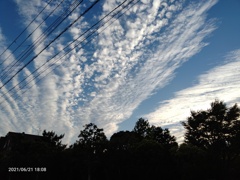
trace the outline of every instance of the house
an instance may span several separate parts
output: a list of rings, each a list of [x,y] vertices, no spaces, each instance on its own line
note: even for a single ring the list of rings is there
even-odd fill
[[[6,136],[4,137],[0,137],[0,150],[7,150],[7,151],[11,150],[19,145],[23,143],[30,143],[39,142],[43,141],[43,136],[28,134],[15,132],[8,132]]]

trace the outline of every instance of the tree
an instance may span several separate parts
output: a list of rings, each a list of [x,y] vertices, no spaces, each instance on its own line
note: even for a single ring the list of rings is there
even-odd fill
[[[170,135],[170,133],[168,129],[164,129],[164,131],[161,127],[151,126],[150,130],[148,132],[147,138],[155,141],[162,145],[163,145],[163,147],[169,150],[174,147],[177,148],[178,146],[177,141],[176,143],[176,139],[175,137]]]
[[[165,148],[169,150],[175,147],[176,149],[178,145],[177,144],[176,139],[175,137],[170,135],[170,133],[168,129],[164,129],[164,130],[160,127],[152,125],[151,127],[148,121],[142,118],[140,118],[136,123],[135,127],[134,127],[133,131],[144,139],[152,140],[155,141],[160,144]]]
[[[93,153],[102,152],[103,152],[105,148],[104,146],[107,141],[107,138],[105,134],[104,133],[103,129],[98,128],[97,125],[93,124],[94,123],[90,123],[85,125],[83,130],[81,131],[80,132],[79,137],[78,135],[79,139],[74,145],[75,146],[79,146],[84,148],[91,149]]]
[[[105,177],[104,162],[100,160],[104,155],[107,150],[107,138],[105,134],[104,133],[103,129],[99,128],[94,123],[90,123],[85,125],[83,130],[81,130],[79,135],[78,138],[79,138],[74,145],[70,147],[75,153],[79,158],[80,156],[84,167],[87,167],[87,178],[90,179],[106,179]]]
[[[136,123],[134,128],[133,131],[134,132],[138,134],[139,135],[144,138],[145,137],[147,136],[149,129],[150,131],[150,126],[148,120],[146,120],[142,118],[140,118]]]
[[[66,147],[66,145],[62,144],[62,141],[61,140],[64,136],[64,134],[59,135],[59,136],[53,131],[48,131],[48,133],[45,129],[42,134],[45,141],[46,142],[52,147],[54,147],[60,150],[64,150]]]
[[[179,170],[179,179],[189,180],[196,179],[209,179],[211,171],[211,165],[207,156],[206,152],[202,149],[198,147],[188,144],[182,143],[179,147],[175,157],[178,161],[179,166],[178,167],[177,169]],[[197,173],[197,177],[196,175]]]
[[[229,108],[221,101],[216,100],[211,103],[211,108],[207,110],[191,111],[191,115],[186,122],[181,122],[186,130],[185,137],[185,142],[209,151],[214,153],[211,153],[218,156],[224,160],[229,160],[233,159],[239,155],[240,151],[240,123],[239,119],[240,115],[240,109],[236,104]]]
[[[97,127],[98,126],[92,123],[90,123],[83,126],[85,127],[84,130],[80,131],[80,133],[78,137],[79,137],[79,141],[77,141],[81,144],[92,144],[106,141],[107,139],[103,131],[103,129],[100,129]]]
[[[133,132],[125,131],[122,131],[115,133],[111,136],[110,141],[110,148],[113,150],[129,150],[133,148],[139,141],[140,143],[140,137],[137,133]]]

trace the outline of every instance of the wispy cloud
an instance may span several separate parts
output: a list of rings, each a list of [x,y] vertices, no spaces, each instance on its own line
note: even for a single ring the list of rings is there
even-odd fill
[[[35,132],[39,129],[47,129],[66,134],[65,142],[72,142],[82,127],[85,123],[94,122],[104,128],[106,133],[110,135],[118,129],[118,124],[130,117],[133,112],[141,103],[152,95],[154,91],[167,85],[174,77],[174,73],[177,68],[207,45],[204,40],[215,28],[214,22],[207,20],[207,11],[218,1],[203,1],[196,3],[188,3],[180,1],[169,1],[169,3],[163,2],[156,0],[149,1],[141,0],[143,1],[127,11],[125,15],[104,31],[91,43],[83,49],[79,51],[75,50],[70,53],[55,70],[41,82],[33,81],[32,88],[21,97],[22,90],[18,92],[20,97],[16,99],[10,95],[7,95],[0,111],[0,122],[6,122],[4,126],[0,127],[1,132],[5,133],[10,130],[16,130],[20,129],[30,133]],[[57,50],[50,48],[40,57],[35,62],[35,66],[25,70],[22,75],[23,76],[30,73],[48,58]],[[81,21],[72,29],[67,33],[73,38],[80,34],[87,27],[89,23],[87,19],[81,19]],[[115,7],[120,1],[106,0],[103,5],[103,10],[102,14],[105,14]],[[59,50],[63,48],[67,39],[63,37],[54,46]],[[21,13],[27,7],[18,0]],[[38,8],[40,1],[36,1],[35,8]],[[43,31],[43,26],[39,31]],[[23,16],[27,15],[23,12]],[[68,19],[74,18],[73,16]]]
[[[100,45],[95,53],[97,63],[93,63],[87,71],[98,71],[102,74],[96,77],[96,82],[90,85],[99,89],[96,96],[90,101],[78,109],[80,116],[89,121],[95,121],[105,127],[109,124],[115,124],[115,128],[117,124],[130,117],[133,111],[158,88],[164,87],[174,76],[174,70],[179,67],[182,63],[201,50],[204,45],[203,40],[206,36],[214,30],[214,25],[206,22],[206,11],[217,2],[212,1],[211,3],[191,4],[184,11],[179,4],[175,6],[177,10],[181,9],[172,20],[159,17],[159,14],[168,12],[169,6],[156,3],[153,2],[152,6],[145,6],[146,9],[135,13],[139,16],[132,20],[126,20],[126,24],[121,25],[122,22],[118,22],[99,38]],[[116,129],[104,128],[110,133]],[[165,27],[167,29],[163,32],[160,31]],[[129,38],[124,38],[126,34]],[[135,9],[141,9],[139,6]],[[114,33],[119,30],[118,34]],[[94,76],[93,72],[89,73]],[[153,12],[149,16],[149,12]],[[125,26],[129,28],[122,28]]]
[[[240,93],[239,95],[240,82],[239,78],[240,74],[240,49],[235,51],[231,52],[226,56],[226,60],[224,64],[219,65],[198,77],[198,82],[191,87],[182,90],[175,93],[175,96],[171,99],[161,102],[160,106],[156,110],[149,114],[145,115],[151,123],[156,124],[163,126],[169,127],[171,129],[178,129],[177,133],[173,132],[179,139],[180,141],[183,139],[183,135],[184,131],[180,124],[180,121],[184,121],[190,114],[190,110],[202,110],[210,108],[210,103],[216,99],[222,100],[229,105],[240,102]]]

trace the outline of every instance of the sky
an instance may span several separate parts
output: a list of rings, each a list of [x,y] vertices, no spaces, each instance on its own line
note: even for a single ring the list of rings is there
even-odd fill
[[[192,110],[204,110],[210,108],[210,103],[217,99],[222,100],[229,106],[240,102],[240,34],[240,0],[234,0],[124,0],[102,0],[98,1],[90,0],[77,1],[63,0],[9,0],[0,2],[0,135],[5,136],[7,132],[12,131],[39,134],[45,129],[49,131],[54,131],[58,134],[65,134],[63,141],[70,144],[75,142],[84,125],[91,122],[104,129],[105,134],[109,137],[114,133],[123,130],[132,130],[137,120],[142,117],[148,120],[151,125],[159,126],[169,129],[179,143],[183,142],[184,132],[181,122],[186,120]]]

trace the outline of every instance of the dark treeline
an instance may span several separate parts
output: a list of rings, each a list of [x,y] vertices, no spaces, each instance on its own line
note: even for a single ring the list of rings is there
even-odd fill
[[[184,180],[226,180],[240,179],[240,123],[239,119],[240,115],[240,110],[236,103],[233,107],[228,107],[221,101],[216,100],[211,104],[211,108],[207,110],[191,111],[191,115],[182,124],[185,129],[185,139],[183,144],[178,145],[175,137],[171,135],[168,129],[164,129],[158,126],[150,125],[148,120],[140,118],[136,123],[132,131],[121,131],[113,134],[108,141],[103,130],[92,123],[85,125],[83,130],[81,130],[77,141],[68,147],[62,143],[63,134],[59,135],[52,131],[43,131],[43,141],[30,142],[20,141],[10,150],[1,150],[0,155],[0,178],[3,179],[60,179],[97,180],[101,179],[108,180],[150,180],[154,179],[159,180],[173,179]],[[10,167],[29,167],[33,168],[38,167],[47,169],[43,172],[36,172],[35,169],[31,172],[8,172]]]

